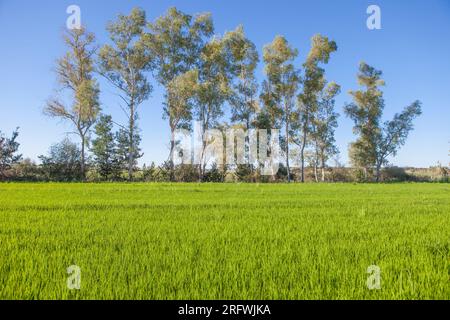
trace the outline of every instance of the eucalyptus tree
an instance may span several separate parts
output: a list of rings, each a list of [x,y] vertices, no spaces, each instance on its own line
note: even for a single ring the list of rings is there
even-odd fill
[[[258,84],[255,75],[255,70],[259,61],[259,56],[254,43],[246,37],[242,26],[239,26],[235,31],[231,40],[231,49],[235,62],[234,67],[235,80],[232,86],[233,91],[230,99],[232,118],[231,117],[232,122],[244,124],[245,128],[249,129],[258,109],[258,101],[256,97],[258,90]]]
[[[44,109],[44,113],[49,116],[63,119],[69,121],[75,128],[75,133],[80,137],[81,143],[81,177],[84,181],[86,172],[85,165],[86,159],[85,150],[88,140],[88,135],[92,126],[95,122],[100,109],[99,96],[99,87],[97,82],[93,76],[94,68],[93,59],[96,49],[94,46],[95,37],[92,33],[87,32],[85,28],[67,30],[63,38],[69,50],[64,56],[57,61],[56,71],[58,79],[62,89],[69,92],[73,100],[70,107],[60,100],[62,99],[56,97],[49,99]]]
[[[289,151],[289,146],[291,139],[292,121],[295,115],[294,110],[295,103],[294,98],[298,89],[300,79],[299,72],[294,65],[294,59],[298,56],[298,51],[290,46],[287,40],[281,36],[277,36],[272,42],[264,47],[263,54],[263,60],[265,64],[265,71],[267,78],[263,85],[263,90],[262,98],[269,109],[269,113],[275,117],[274,121],[278,122],[282,126],[284,126],[285,142],[285,157],[287,172],[287,177],[289,183],[291,181]]]
[[[376,181],[379,182],[381,177],[381,167],[388,163],[387,157],[396,155],[400,147],[404,145],[409,134],[413,129],[413,120],[422,114],[422,105],[420,101],[416,101],[409,105],[400,113],[395,114],[393,120],[385,122],[382,128],[380,139],[377,144],[376,153],[376,160],[375,164],[376,174]]]
[[[205,151],[208,145],[212,143],[211,138],[207,136],[208,130],[218,126],[220,118],[224,113],[224,103],[230,100],[232,93],[232,84],[238,69],[236,65],[237,58],[235,48],[235,39],[240,37],[241,29],[239,28],[235,30],[228,32],[222,37],[213,37],[203,48],[200,56],[198,84],[194,109],[194,113],[195,119],[200,123],[201,146],[197,153],[198,163],[199,180],[203,180],[207,162]]]
[[[345,106],[345,114],[354,121],[353,132],[358,135],[358,139],[350,145],[349,154],[351,161],[353,165],[364,169],[366,180],[368,175],[369,170],[375,168],[376,172],[376,181],[380,181],[381,167],[387,163],[387,158],[396,154],[400,146],[405,143],[410,131],[413,129],[413,120],[421,114],[421,101],[416,101],[406,108],[400,113],[395,115],[393,120],[381,123],[383,110],[385,105],[384,101],[383,94],[379,87],[386,83],[381,79],[382,72],[362,62],[359,67],[358,80],[363,89],[355,91],[349,91],[353,98],[354,102]]]
[[[174,177],[174,167],[173,156],[176,143],[175,138],[175,131],[181,128],[190,130],[191,106],[188,102],[193,97],[195,85],[193,82],[195,73],[194,69],[198,69],[200,54],[207,40],[213,33],[213,23],[209,14],[202,14],[194,17],[171,7],[164,16],[160,17],[153,23],[148,23],[148,30],[144,35],[144,43],[154,58],[156,79],[165,89],[164,118],[168,120],[171,133],[170,138],[170,152],[169,159],[172,181]],[[182,98],[179,101],[175,97]],[[187,86],[192,85],[192,89]]]
[[[373,168],[376,161],[376,145],[381,133],[380,128],[380,124],[384,103],[383,94],[380,87],[385,85],[385,81],[381,79],[382,72],[362,62],[359,67],[359,72],[357,76],[359,85],[363,87],[362,89],[349,92],[355,102],[348,104],[344,107],[345,114],[354,121],[353,133],[359,136],[357,140],[349,145],[349,157],[352,165],[363,169],[365,178],[368,179],[368,171]]]
[[[317,34],[311,39],[311,49],[303,66],[304,70],[304,76],[302,80],[303,86],[302,92],[297,96],[298,114],[298,118],[295,127],[297,133],[293,140],[300,148],[301,174],[301,181],[305,182],[305,149],[310,142],[310,137],[312,130],[312,123],[318,109],[318,96],[325,86],[326,82],[324,76],[325,70],[319,65],[328,63],[331,54],[337,50],[337,46],[334,41],[330,41],[327,37]]]
[[[261,108],[258,111],[252,123],[253,127],[261,132],[266,132],[266,137],[267,145],[263,147],[263,142],[260,133],[256,141],[256,152],[258,155],[258,169],[257,174],[261,177],[261,173],[266,163],[267,157],[270,161],[275,161],[279,162],[279,159],[272,156],[274,148],[272,136],[272,128],[277,128],[280,118],[280,114],[278,109],[271,107],[273,104],[272,96],[270,91],[266,89],[267,81],[263,81],[263,90],[260,97],[262,104]],[[271,179],[275,180],[277,172],[272,172]],[[266,152],[266,154],[261,154],[262,152]],[[268,165],[272,165],[272,162]]]
[[[171,132],[171,143],[169,159],[170,167],[170,179],[174,181],[174,154],[176,143],[175,130],[180,129],[191,130],[192,112],[193,106],[198,88],[198,69],[193,69],[178,76],[169,83],[167,88],[166,99],[165,117],[169,119],[169,124]]]
[[[320,166],[321,170],[321,181],[325,182],[325,170],[327,161],[333,156],[339,153],[339,151],[336,145],[335,135],[335,131],[338,125],[337,118],[338,120],[339,115],[335,110],[335,98],[340,92],[340,86],[334,82],[330,82],[319,95],[318,108],[317,113],[312,123],[313,131],[312,129],[312,134],[314,146],[315,160],[315,177],[317,182],[318,180],[317,166]]]
[[[126,126],[122,126],[122,138],[126,138],[127,151],[128,175],[129,180],[132,179],[134,167],[136,163],[137,157],[140,157],[139,148],[138,128],[137,124],[138,116],[138,108],[150,95],[152,88],[147,79],[145,73],[152,68],[153,57],[147,49],[143,40],[143,31],[146,25],[146,14],[142,9],[134,8],[128,16],[119,15],[116,21],[109,23],[107,27],[112,44],[103,46],[100,51],[99,56],[99,71],[117,90],[120,98],[125,105],[121,107],[127,117],[128,122]]]
[[[246,38],[242,25],[235,30],[234,37],[231,42],[233,47],[231,47],[235,62],[235,80],[232,86],[232,91],[230,99],[231,109],[231,121],[236,124],[240,124],[248,132],[254,119],[259,107],[258,100],[256,96],[258,91],[258,84],[255,75],[255,70],[259,61],[259,56],[255,44]],[[249,137],[247,133],[245,140],[247,156],[249,152]],[[250,167],[250,157],[246,156],[247,164]]]

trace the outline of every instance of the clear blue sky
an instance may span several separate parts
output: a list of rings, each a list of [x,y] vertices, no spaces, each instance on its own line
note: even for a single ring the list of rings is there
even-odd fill
[[[0,130],[9,134],[15,127],[20,126],[21,153],[35,160],[39,154],[45,154],[51,144],[64,138],[71,129],[68,125],[42,115],[42,107],[57,87],[55,75],[52,71],[55,60],[63,54],[65,50],[61,36],[67,18],[66,9],[71,3],[81,7],[82,23],[95,33],[100,44],[107,42],[105,25],[119,13],[128,13],[135,5],[145,9],[149,20],[161,15],[170,7],[175,6],[186,13],[212,12],[217,33],[221,34],[243,23],[246,32],[260,50],[278,34],[284,35],[301,52],[297,63],[299,67],[309,49],[311,36],[320,33],[328,36],[336,41],[339,48],[327,67],[327,78],[339,83],[344,90],[336,101],[340,113],[345,102],[351,102],[347,91],[357,88],[356,75],[358,64],[363,60],[383,71],[386,82],[385,93],[386,107],[384,115],[387,119],[418,98],[423,102],[424,115],[416,122],[416,128],[396,158],[392,160],[392,164],[426,167],[434,165],[439,161],[444,164],[449,163],[450,130],[450,0],[374,0],[370,1],[362,0],[279,0],[275,1],[235,0],[122,1],[48,0],[31,1],[15,0],[0,0]],[[162,119],[162,89],[156,85],[151,98],[142,105],[140,124],[143,136],[142,148],[145,153],[142,163],[160,162],[168,158],[168,124]],[[111,114],[119,122],[125,121],[112,88],[101,80],[102,104],[105,113]],[[354,138],[352,134],[352,123],[342,115],[340,119],[337,139],[343,161],[347,162],[347,146]],[[366,26],[366,9],[371,4],[380,5],[382,12],[382,30],[368,30]],[[256,75],[263,80],[262,65]]]

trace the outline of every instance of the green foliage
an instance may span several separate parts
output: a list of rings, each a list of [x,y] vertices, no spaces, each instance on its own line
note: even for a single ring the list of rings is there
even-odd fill
[[[287,40],[281,36],[276,36],[272,43],[265,46],[263,52],[263,58],[265,65],[265,71],[267,78],[263,85],[263,92],[261,97],[264,102],[265,107],[273,120],[274,124],[280,126],[284,124],[289,123],[290,119],[289,112],[291,112],[292,104],[291,100],[294,96],[299,84],[299,72],[295,67],[293,63],[298,54],[298,50],[291,47]]]
[[[365,90],[352,91],[349,93],[353,96],[354,102],[345,106],[345,112],[354,122],[353,132],[359,136],[357,140],[350,145],[349,154],[352,162],[354,166],[364,168],[366,173],[370,168],[375,168],[376,172],[376,180],[379,181],[381,177],[381,167],[387,164],[387,158],[390,156],[395,156],[400,146],[404,145],[409,134],[413,127],[412,121],[422,113],[420,101],[416,101],[408,107],[401,113],[395,115],[393,121],[388,121],[381,125],[381,119],[384,107],[383,93],[378,87],[385,84],[381,78],[382,72],[362,62],[359,67],[358,80],[359,84],[363,86]],[[367,181],[367,173],[365,177]]]
[[[323,90],[320,94],[317,111],[312,120],[312,130],[311,134],[314,146],[314,153],[316,165],[321,167],[322,171],[322,181],[325,181],[325,169],[327,161],[332,157],[338,154],[339,152],[336,145],[335,135],[335,131],[338,126],[338,122],[337,122],[339,115],[335,110],[335,98],[340,92],[340,86],[333,82],[330,82]],[[318,180],[317,175],[315,180]]]
[[[144,34],[144,43],[155,59],[156,80],[166,88],[164,117],[169,119],[170,128],[172,132],[176,129],[181,128],[189,128],[192,117],[191,111],[192,107],[191,103],[197,90],[197,86],[199,59],[206,40],[213,32],[213,24],[210,15],[200,15],[193,17],[182,12],[174,8],[170,8],[164,16],[157,18],[155,22],[147,24],[149,31]],[[173,146],[170,151],[173,152]]]
[[[346,105],[344,109],[347,116],[354,121],[354,126],[353,130],[354,134],[359,135],[358,139],[350,145],[349,155],[352,163],[355,167],[360,167],[366,170],[375,166],[376,160],[376,145],[381,133],[380,124],[384,103],[383,94],[379,87],[385,84],[381,78],[382,72],[362,62],[359,67],[358,80],[359,84],[363,86],[365,90],[349,91],[355,102]]]
[[[138,128],[135,126],[133,130],[132,129],[133,135],[130,135],[130,131],[120,128],[118,132],[116,132],[115,137],[117,147],[115,156],[119,164],[122,169],[128,169],[128,173],[130,173],[129,168],[130,170],[130,158],[133,159],[131,170],[131,174],[136,171],[137,162],[143,155],[139,146],[141,139]]]
[[[198,171],[195,165],[185,164],[181,165],[179,165],[175,167],[175,180],[179,182],[185,182],[190,183],[198,181]]]
[[[213,34],[213,23],[210,15],[199,15],[195,17],[184,13],[174,8],[170,8],[166,14],[156,19],[156,21],[148,23],[148,32],[145,33],[143,39],[145,45],[155,60],[154,62],[157,80],[166,88],[174,79],[182,74],[187,72],[198,66],[198,60],[206,39]]]
[[[140,153],[138,148],[139,142],[133,139],[138,135],[135,131],[137,127],[136,122],[138,118],[138,108],[149,96],[152,90],[145,73],[152,68],[153,58],[145,44],[143,31],[146,24],[146,14],[142,9],[134,8],[128,16],[119,15],[116,21],[109,24],[107,28],[111,39],[112,45],[106,45],[102,47],[99,53],[99,71],[119,92],[119,96],[126,105],[122,108],[127,115],[128,119],[127,132],[128,130],[128,149],[126,159],[128,159],[128,176],[131,181],[136,159],[136,155]],[[122,143],[127,140],[123,137],[126,133],[122,131]],[[122,151],[126,150],[122,147]]]
[[[111,179],[116,180],[120,174],[121,164],[117,154],[115,136],[112,130],[114,125],[112,121],[112,117],[108,115],[101,115],[95,127],[95,138],[92,142],[91,152],[93,153],[95,166],[102,179],[105,180]]]
[[[5,179],[7,171],[10,170],[13,165],[17,163],[22,159],[22,155],[17,153],[20,145],[16,140],[19,134],[18,127],[12,134],[11,138],[6,138],[0,130],[0,181]]]
[[[80,181],[83,177],[80,170],[81,166],[81,151],[75,143],[66,138],[59,143],[52,145],[50,148],[48,156],[43,155],[39,157],[42,163],[41,168],[46,179],[52,181],[67,182]]]
[[[116,134],[111,133],[113,119],[102,119],[96,128],[97,136],[92,147],[97,168],[92,174],[105,180],[117,178],[127,172],[130,181],[136,172],[136,180],[166,181],[169,173],[169,181],[192,180],[192,167],[176,167],[172,159],[178,142],[175,133],[177,129],[191,129],[193,119],[199,122],[203,141],[200,154],[200,163],[197,167],[199,180],[217,180],[215,169],[225,178],[228,167],[207,169],[208,157],[207,147],[214,142],[206,137],[208,129],[222,129],[226,107],[230,107],[231,122],[235,127],[264,129],[277,128],[281,131],[280,143],[285,161],[280,173],[269,178],[260,177],[256,171],[249,176],[245,171],[252,165],[248,156],[246,167],[238,167],[238,180],[278,180],[285,176],[289,183],[294,176],[290,167],[290,160],[300,154],[301,167],[300,180],[305,180],[305,161],[309,162],[314,171],[314,177],[317,182],[320,168],[323,182],[328,161],[338,154],[335,137],[339,114],[334,110],[336,97],[340,92],[340,85],[326,80],[324,67],[337,49],[337,43],[318,33],[311,38],[311,48],[300,70],[295,64],[299,52],[283,36],[277,35],[272,42],[264,47],[262,57],[266,77],[260,91],[255,75],[259,60],[257,47],[246,35],[242,25],[220,36],[214,33],[214,23],[210,14],[189,15],[172,6],[164,15],[149,23],[144,9],[134,8],[129,15],[121,14],[107,26],[110,41],[97,51],[94,34],[83,28],[67,31],[64,38],[69,51],[57,61],[56,72],[61,88],[68,91],[72,99],[69,107],[58,97],[50,98],[44,110],[47,115],[71,121],[81,140],[81,177],[85,180],[85,148],[88,144],[91,129],[101,111],[99,99],[100,89],[92,73],[97,72],[106,78],[115,88],[128,122]],[[418,100],[383,125],[381,119],[384,106],[382,72],[362,62],[359,67],[358,83],[364,88],[351,92],[354,102],[345,106],[345,114],[355,122],[353,130],[358,137],[350,146],[349,153],[352,164],[358,171],[356,179],[367,181],[373,171],[378,182],[381,176],[381,169],[405,142],[413,126],[413,120],[421,114],[421,104]],[[142,155],[140,147],[141,138],[138,125],[139,107],[151,94],[152,86],[148,78],[151,72],[157,82],[165,88],[163,118],[168,120],[171,133],[169,160],[150,178],[137,169],[138,160]],[[4,172],[12,166],[0,164],[0,178],[4,178]],[[248,136],[245,141],[246,152],[250,149]],[[292,143],[298,150],[290,151]]]
[[[252,165],[244,164],[240,164],[239,166],[238,164],[234,173],[237,178],[238,181],[241,182],[252,182],[254,178],[254,169]]]
[[[294,65],[294,61],[298,54],[298,50],[291,47],[287,40],[281,36],[276,36],[272,43],[265,46],[263,50],[263,58],[265,65],[265,71],[267,78],[263,84],[263,92],[261,97],[265,107],[275,125],[284,128],[284,144],[285,162],[287,170],[287,182],[291,180],[289,161],[290,161],[289,145],[291,138],[292,122],[295,117],[294,110],[294,103],[293,99],[298,88],[300,79],[299,72]]]
[[[152,162],[150,166],[147,166],[145,163],[142,170],[143,181],[148,182],[152,182],[156,181],[156,173],[157,171],[156,166],[154,162]]]
[[[203,179],[204,182],[224,182],[225,176],[225,175],[224,171],[220,169],[218,165],[215,163],[213,163],[210,169],[205,172]]]
[[[377,148],[376,152],[377,156],[376,161],[377,166],[387,165],[387,157],[396,155],[399,147],[404,145],[409,134],[409,132],[413,130],[413,120],[422,114],[421,101],[415,101],[414,103],[407,107],[400,113],[394,116],[393,120],[385,122],[382,129],[382,133],[377,142]]]
[[[413,180],[413,176],[412,178],[408,173],[407,174],[404,168],[397,167],[391,166],[392,167],[387,167],[383,169],[382,174],[382,180],[386,182],[394,182],[409,181]]]
[[[18,162],[12,166],[10,179],[15,181],[32,182],[36,182],[44,180],[41,169],[35,162],[28,158],[27,158]]]
[[[180,75],[175,78],[168,84],[167,91],[167,103],[164,109],[164,117],[168,118],[172,132],[176,129],[191,129],[192,113],[192,109],[197,90],[198,90],[198,70],[194,69]]]
[[[175,180],[173,157],[176,144],[174,131],[178,129],[190,129],[191,125],[193,102],[198,90],[198,83],[200,58],[206,39],[213,34],[213,24],[210,15],[200,15],[193,17],[182,12],[172,6],[164,16],[157,18],[155,22],[148,24],[148,32],[143,35],[144,43],[155,59],[156,80],[166,88],[163,118],[168,119],[171,132],[170,143],[169,167],[171,180]]]
[[[314,137],[315,126],[325,119],[320,119],[321,108],[324,107],[319,100],[320,95],[325,96],[324,100],[332,101],[339,90],[336,84],[330,89],[331,91],[322,93],[326,86],[325,71],[320,65],[327,64],[332,53],[338,50],[335,42],[328,39],[327,37],[317,34],[311,39],[311,48],[305,63],[303,64],[304,74],[302,81],[303,87],[302,91],[297,97],[297,103],[296,120],[293,126],[293,142],[300,147],[301,173],[301,179],[303,183],[305,179],[304,167],[305,161],[305,151],[307,146],[313,143],[317,135]],[[333,133],[333,129],[331,128],[322,132],[322,138],[326,135]],[[329,143],[334,141],[328,140]],[[328,119],[333,122],[333,119]]]
[[[203,142],[200,153],[199,180],[202,180],[206,171],[206,164],[208,160],[205,153],[207,146],[212,142],[207,139],[206,134],[207,130],[220,127],[220,119],[224,113],[224,103],[232,100],[234,95],[233,88],[233,82],[241,70],[242,60],[244,57],[242,54],[243,46],[247,45],[248,41],[245,37],[242,27],[238,27],[236,30],[225,33],[223,37],[215,37],[205,44],[201,52],[198,70],[199,70],[199,80],[197,88],[195,105],[194,110],[194,117],[200,123]]]
[[[61,118],[70,122],[75,127],[76,133],[80,138],[81,142],[81,164],[80,169],[82,178],[85,178],[85,147],[88,141],[87,137],[91,128],[95,122],[100,111],[99,93],[100,93],[99,87],[97,82],[93,77],[94,68],[93,63],[93,56],[95,52],[94,44],[95,40],[94,34],[89,32],[84,28],[66,31],[64,38],[65,42],[69,49],[65,56],[57,61],[56,71],[59,82],[63,89],[71,92],[73,99],[71,107],[67,107],[59,98],[51,98],[47,103],[44,109],[44,113],[50,117]]]
[[[231,109],[231,121],[235,123],[240,123],[244,124],[245,128],[249,129],[254,116],[258,109],[258,102],[256,97],[258,90],[258,85],[255,76],[255,70],[259,61],[259,56],[255,45],[245,35],[243,27],[239,26],[231,35],[230,40],[230,53],[231,57],[235,62],[235,80],[233,85],[230,99]]]

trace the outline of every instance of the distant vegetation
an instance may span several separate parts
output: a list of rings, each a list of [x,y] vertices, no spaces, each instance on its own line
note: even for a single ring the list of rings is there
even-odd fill
[[[78,158],[71,158],[69,154],[65,160],[51,155],[40,158],[44,161],[39,165],[27,158],[16,164],[4,173],[3,181],[42,182],[74,182],[81,181],[79,149],[76,154]],[[172,172],[168,163],[158,166],[153,163],[147,166],[136,167],[133,174],[133,182],[198,182],[198,167],[193,165],[179,165],[174,167]],[[436,166],[425,168],[415,168],[385,167],[380,172],[380,180],[384,182],[449,182],[450,169],[438,164]],[[203,182],[237,182],[260,183],[281,183],[286,182],[287,174],[285,167],[281,166],[276,176],[262,176],[256,171],[246,166],[239,166],[233,171],[228,170],[224,171],[216,166],[214,166],[206,171]],[[342,166],[331,166],[326,169],[324,176],[324,182],[367,182],[365,173],[362,169]],[[103,173],[95,165],[88,162],[85,182],[128,181],[128,170],[113,170],[106,180]],[[309,166],[305,169],[304,182],[316,182],[314,168]],[[299,169],[292,169],[291,174],[291,181],[300,181],[301,173]],[[51,148],[51,153],[62,146],[56,145]],[[70,143],[69,150],[76,144]]]
[[[353,131],[357,138],[349,147],[350,170],[333,164],[339,153],[335,139],[339,116],[334,99],[342,92],[339,84],[326,78],[325,67],[338,49],[338,45],[328,37],[318,34],[312,37],[310,50],[304,62],[297,66],[298,49],[293,47],[284,36],[278,36],[263,48],[262,57],[241,26],[220,36],[214,33],[214,23],[210,14],[189,15],[173,8],[154,21],[147,21],[145,12],[135,7],[129,15],[120,15],[106,26],[110,42],[97,45],[94,33],[83,27],[66,31],[63,38],[68,50],[56,63],[55,69],[59,86],[58,91],[67,93],[65,100],[56,95],[48,99],[43,111],[48,116],[61,119],[71,124],[80,143],[75,144],[67,139],[51,146],[49,154],[40,156],[41,163],[36,165],[18,155],[17,130],[9,140],[0,133],[0,180],[63,181],[119,181],[125,179],[132,181],[216,181],[266,181],[270,182],[287,181],[363,181],[418,180],[416,176],[401,173],[395,174],[388,167],[388,158],[395,156],[413,128],[413,120],[422,113],[421,101],[415,101],[389,121],[382,122],[384,105],[382,72],[362,62],[357,75],[359,89],[350,92],[353,102],[344,106],[344,112],[354,123]],[[270,137],[273,129],[279,129],[282,165],[278,173],[270,177],[261,176],[261,160],[252,161],[247,155],[245,164],[235,165],[211,164],[206,149],[213,143],[207,132],[211,129],[231,129],[265,129]],[[140,145],[139,109],[152,93],[152,82],[165,88],[162,117],[168,122],[170,133],[168,161],[158,166],[138,167],[138,161],[143,155]],[[174,133],[181,129],[192,131],[193,120],[201,124],[201,138],[200,163],[195,166],[178,164],[173,161],[179,142]],[[127,117],[127,122],[120,124],[107,114],[99,99],[101,90],[97,77],[103,77],[113,89],[120,107]],[[255,71],[260,59],[264,64],[266,78],[260,85],[256,79]],[[446,181],[449,170],[443,167],[440,180]],[[245,139],[246,153],[251,148],[248,135]],[[291,168],[293,160],[300,164],[300,169]],[[231,118],[225,120],[227,107]],[[274,152],[269,144],[267,154]]]

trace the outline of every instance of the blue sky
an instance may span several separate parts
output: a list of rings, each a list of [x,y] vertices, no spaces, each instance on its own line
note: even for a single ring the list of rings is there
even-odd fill
[[[21,0],[0,0],[0,130],[9,134],[15,127],[20,126],[21,153],[35,160],[39,154],[45,154],[52,143],[62,140],[71,130],[69,125],[57,120],[46,118],[42,113],[42,107],[58,86],[53,71],[55,61],[65,50],[61,36],[67,19],[66,8],[72,4],[80,5],[83,24],[96,34],[99,45],[107,42],[106,23],[121,13],[128,13],[135,5],[144,8],[150,21],[161,15],[172,5],[187,13],[212,12],[217,35],[243,24],[247,34],[260,50],[278,34],[283,35],[301,52],[296,65],[300,66],[309,49],[311,36],[320,32],[336,41],[339,48],[327,67],[327,78],[342,85],[342,92],[336,103],[341,115],[336,136],[343,163],[347,161],[347,146],[355,138],[352,134],[352,122],[343,115],[342,106],[351,101],[348,91],[357,88],[356,73],[359,62],[364,61],[382,70],[386,81],[385,94],[386,106],[384,116],[386,120],[416,99],[423,101],[423,115],[417,120],[414,131],[396,158],[391,160],[393,164],[423,167],[434,165],[439,161],[444,164],[449,163],[450,132],[450,0],[398,0],[394,1],[374,0],[316,0],[312,1],[286,0],[269,1],[243,0],[212,1],[206,0],[155,1],[55,0],[25,1]],[[140,163],[161,162],[167,158],[169,132],[167,123],[162,118],[162,89],[151,79],[155,88],[150,99],[141,106],[140,125],[143,137],[142,148],[145,155]],[[125,121],[113,88],[100,78],[102,107],[105,113],[112,114],[117,122]],[[382,30],[368,30],[366,26],[366,8],[372,4],[380,5],[382,15]],[[259,81],[264,78],[261,64],[257,71]]]

